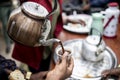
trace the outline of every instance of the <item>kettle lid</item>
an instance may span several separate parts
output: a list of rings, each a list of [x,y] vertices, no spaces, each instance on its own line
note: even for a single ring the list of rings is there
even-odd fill
[[[100,41],[100,37],[96,35],[90,35],[92,36],[88,36],[86,39],[86,41],[90,44],[94,45],[98,45]]]
[[[23,3],[22,6],[22,10],[26,13],[30,15],[41,19],[46,17],[48,14],[48,13],[47,9],[43,6],[37,3],[28,1],[28,2]]]

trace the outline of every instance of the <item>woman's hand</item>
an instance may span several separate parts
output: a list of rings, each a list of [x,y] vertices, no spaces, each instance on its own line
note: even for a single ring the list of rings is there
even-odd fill
[[[105,70],[102,72],[103,78],[106,78],[110,76],[115,76],[119,77],[120,80],[120,68],[112,68],[114,69],[106,70]]]
[[[41,72],[34,74],[32,74],[30,80],[45,80],[46,76],[48,72],[49,71],[43,71],[45,72]]]
[[[56,62],[56,65],[54,69],[52,71],[48,72],[46,80],[63,80],[70,76],[72,73],[73,68],[74,64],[72,57],[71,57],[69,61],[68,58],[69,53],[67,52],[65,52],[62,57],[62,61],[60,63],[60,60],[57,64]]]
[[[76,24],[80,24],[84,26],[86,26],[85,20],[84,22],[82,19],[79,19],[69,18],[69,16],[64,13],[62,13],[62,17],[64,25],[65,24],[69,23]]]

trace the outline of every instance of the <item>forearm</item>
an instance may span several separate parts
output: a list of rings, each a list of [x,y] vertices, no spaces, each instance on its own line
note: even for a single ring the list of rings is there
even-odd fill
[[[55,76],[50,76],[46,77],[46,79],[44,80],[63,80],[65,79],[60,79],[60,78],[54,75]]]
[[[60,72],[62,71],[54,70],[56,69],[49,71],[47,75],[45,80],[64,80],[64,76],[61,76]]]
[[[54,78],[50,77],[52,78],[47,78],[44,80],[61,80],[63,79]]]

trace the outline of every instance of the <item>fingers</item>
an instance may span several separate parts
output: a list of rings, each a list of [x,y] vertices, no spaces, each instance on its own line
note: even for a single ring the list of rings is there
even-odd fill
[[[59,58],[56,63],[56,65],[59,65],[61,61]]]
[[[69,54],[70,53],[66,52],[61,56],[61,58],[57,60],[56,66],[62,65],[62,66],[67,68],[68,64],[69,64],[68,60],[68,56]]]
[[[72,71],[74,66],[74,62],[72,57],[71,57],[69,66],[68,67],[69,70]]]
[[[70,70],[69,71],[69,73],[71,73],[73,69],[74,65],[74,63],[73,59],[69,53],[69,52],[66,51],[63,55],[61,60],[57,61],[56,66],[60,66],[61,64],[62,68]]]
[[[86,26],[86,25],[85,21],[81,20],[79,20],[79,22],[81,25]]]
[[[65,52],[62,57],[62,59],[61,64],[65,66],[67,66],[68,62],[66,61],[68,61],[68,57],[69,53],[67,52]]]

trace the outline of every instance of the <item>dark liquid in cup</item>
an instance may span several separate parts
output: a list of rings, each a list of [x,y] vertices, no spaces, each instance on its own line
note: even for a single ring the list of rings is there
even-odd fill
[[[65,51],[69,53],[70,55],[71,51],[67,50],[65,50],[61,41],[59,43],[62,48],[63,49],[59,51],[58,54],[63,55]]]

